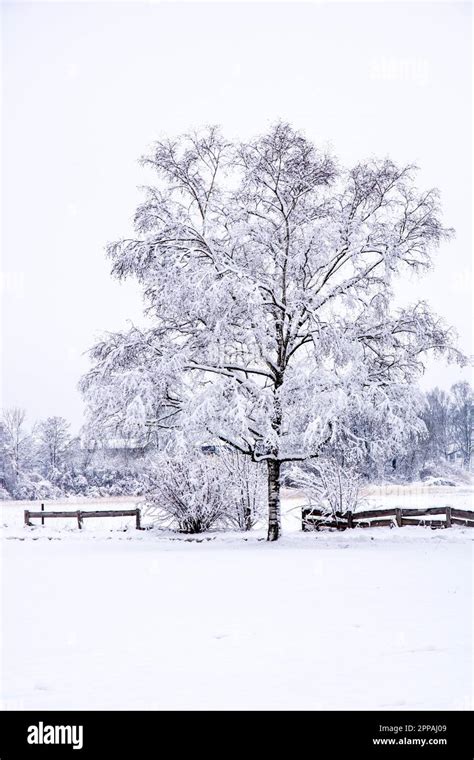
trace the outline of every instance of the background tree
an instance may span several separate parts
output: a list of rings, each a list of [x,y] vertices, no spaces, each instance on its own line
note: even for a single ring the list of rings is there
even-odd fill
[[[145,419],[194,441],[220,441],[267,467],[269,516],[268,539],[275,540],[280,534],[280,480],[282,464],[318,457],[325,446],[347,438],[357,450],[366,446],[351,430],[350,422],[356,409],[375,422],[376,440],[371,442],[374,453],[389,439],[398,441],[422,424],[419,415],[420,398],[415,388],[427,351],[449,352],[452,335],[422,301],[404,309],[393,309],[392,281],[396,276],[428,269],[432,252],[451,232],[441,224],[437,191],[418,192],[413,184],[414,166],[399,167],[389,160],[363,162],[347,170],[286,123],[279,123],[263,136],[242,145],[230,145],[214,127],[176,140],[161,140],[142,162],[157,175],[135,215],[136,235],[108,246],[115,278],[136,277],[143,288],[148,327],[111,335],[92,349],[95,364],[82,383],[92,414],[120,423],[129,405],[139,394]]]
[[[440,457],[447,459],[449,447],[451,440],[450,408],[451,404],[449,393],[436,387],[431,391],[426,394],[426,405],[422,415],[427,429],[425,442],[423,447],[426,458],[435,460]]]
[[[64,417],[53,416],[39,423],[37,432],[39,441],[39,451],[41,459],[45,468],[46,472],[57,470],[63,462],[67,451],[71,443],[70,429],[70,425]]]
[[[455,445],[462,455],[464,467],[468,468],[472,461],[473,416],[473,403],[474,401],[472,388],[468,382],[459,382],[452,386],[451,391],[451,395],[452,399],[450,411],[452,437],[452,441]]]
[[[33,441],[32,436],[26,425],[26,411],[18,407],[14,407],[4,410],[1,421],[1,441],[2,469],[6,483],[6,487],[13,488],[19,478],[22,471],[28,468],[31,463],[33,452]]]

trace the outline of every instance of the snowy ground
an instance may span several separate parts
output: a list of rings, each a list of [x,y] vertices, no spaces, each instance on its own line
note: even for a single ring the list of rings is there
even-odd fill
[[[473,529],[379,528],[301,534],[296,499],[286,499],[285,538],[276,544],[266,544],[261,530],[249,534],[209,534],[199,541],[147,531],[137,532],[126,519],[86,521],[82,533],[72,522],[28,528],[22,526],[24,504],[7,503],[3,507],[2,571],[3,704],[6,709],[473,709]],[[433,493],[428,503],[472,508],[472,491],[448,488],[444,493]],[[420,493],[405,498],[387,492],[371,494],[371,504],[383,506],[425,506]],[[126,508],[123,500],[108,500],[100,506]],[[78,509],[74,502],[48,507]]]

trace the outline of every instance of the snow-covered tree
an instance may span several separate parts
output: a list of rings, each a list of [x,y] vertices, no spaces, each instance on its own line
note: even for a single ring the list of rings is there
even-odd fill
[[[474,397],[472,389],[468,382],[459,382],[452,386],[451,391],[451,396],[452,400],[450,410],[452,441],[460,452],[462,456],[464,467],[468,468],[472,462],[473,432],[474,415],[473,413]]]
[[[37,430],[39,443],[39,449],[40,457],[46,471],[53,471],[59,468],[62,463],[71,443],[70,426],[67,420],[62,417],[57,416],[53,416],[39,423]]]
[[[30,466],[33,455],[33,441],[32,436],[26,425],[26,413],[24,409],[16,407],[4,410],[0,423],[0,450],[4,483],[7,488],[14,488],[22,472]]]
[[[399,441],[420,425],[420,398],[415,386],[426,352],[451,352],[451,333],[422,301],[400,310],[393,306],[392,283],[396,277],[429,269],[432,253],[452,232],[442,225],[437,190],[418,191],[414,184],[414,166],[398,166],[389,159],[366,161],[346,170],[287,123],[278,123],[267,133],[244,144],[230,144],[214,127],[173,140],[161,140],[142,162],[157,177],[135,214],[135,236],[108,245],[114,277],[135,277],[143,288],[147,319],[146,326],[111,335],[92,349],[94,365],[82,383],[92,419],[119,428],[125,424],[131,407],[133,420],[174,432],[188,441],[222,443],[267,466],[269,522],[268,538],[275,541],[280,535],[280,479],[282,464],[318,457],[326,446],[342,439],[363,450],[368,442],[353,432],[352,421],[356,413],[374,421],[375,439],[369,442],[374,453],[388,441]]]
[[[441,457],[447,460],[451,434],[450,415],[450,407],[451,405],[449,393],[436,387],[426,394],[426,404],[422,415],[427,429],[427,434],[424,447],[426,456],[431,459],[435,460]]]

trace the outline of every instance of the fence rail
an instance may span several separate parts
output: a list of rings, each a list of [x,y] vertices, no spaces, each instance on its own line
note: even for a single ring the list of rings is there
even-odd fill
[[[358,527],[387,526],[393,527],[395,525],[399,527],[419,525],[435,528],[450,528],[453,524],[474,527],[474,511],[447,507],[429,507],[424,509],[412,508],[391,508],[368,510],[357,512],[348,511],[344,513],[327,514],[323,510],[309,507],[302,507],[302,531],[317,530],[321,527],[334,528],[341,530]],[[444,515],[445,519],[429,519],[433,516],[441,516]]]
[[[75,517],[77,521],[79,529],[82,529],[82,523],[85,518],[100,517],[135,517],[136,521],[136,529],[141,530],[141,514],[139,508],[128,510],[105,510],[89,511],[85,510],[65,511],[44,511],[43,503],[41,511],[36,511],[24,510],[24,524],[32,527],[31,518],[41,518],[41,524],[44,525],[44,518],[64,518]]]

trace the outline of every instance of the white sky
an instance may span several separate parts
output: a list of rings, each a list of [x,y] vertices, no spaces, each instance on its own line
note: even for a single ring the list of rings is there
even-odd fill
[[[148,179],[136,161],[156,137],[208,123],[220,123],[228,135],[241,138],[260,132],[277,118],[287,119],[319,143],[330,143],[343,162],[352,163],[372,155],[420,164],[419,186],[441,188],[446,223],[456,228],[457,238],[440,250],[435,272],[417,282],[403,286],[403,300],[425,298],[459,331],[461,348],[470,353],[472,341],[471,256],[471,8],[469,3],[229,3],[22,2],[3,4],[2,233],[2,406],[19,405],[27,409],[30,420],[54,414],[66,416],[78,427],[83,409],[76,382],[89,365],[84,353],[101,331],[119,329],[141,314],[140,296],[134,283],[119,285],[110,278],[103,244],[130,233],[132,213],[141,197],[137,187]],[[471,372],[432,364],[423,384],[446,386]]]

